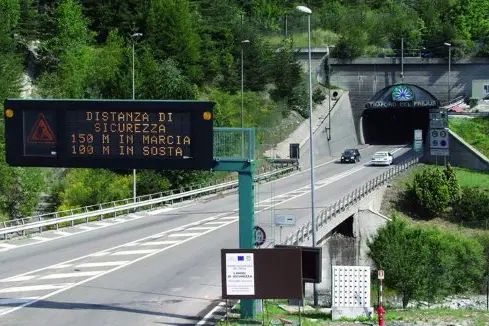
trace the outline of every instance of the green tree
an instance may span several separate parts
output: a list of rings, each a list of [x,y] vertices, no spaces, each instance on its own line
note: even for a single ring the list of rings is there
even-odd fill
[[[60,195],[62,204],[61,203],[60,210],[68,209],[76,207],[80,207],[129,198],[132,194],[132,177],[125,175],[120,175],[108,170],[102,169],[70,169],[66,177],[66,187]]]
[[[148,29],[148,41],[153,51],[156,60],[172,59],[178,63],[185,74],[190,77],[193,82],[200,82],[202,77],[202,72],[199,65],[200,57],[200,44],[201,40],[198,33],[197,28],[200,18],[197,12],[192,10],[188,0],[156,0],[151,2],[147,23]]]
[[[377,235],[371,240],[367,240],[367,245],[370,251],[369,255],[378,267],[385,270],[385,285],[390,288],[396,290],[402,297],[403,308],[406,308],[409,302],[414,299],[421,298],[425,290],[426,269],[429,264],[429,252],[427,249],[425,239],[419,230],[412,232],[409,228],[406,221],[394,216],[393,220],[384,227],[379,230]]]
[[[445,175],[440,169],[434,168],[436,169],[426,169],[419,173],[415,174],[413,181],[407,184],[408,193],[415,206],[415,208],[420,215],[424,217],[432,217],[438,215],[443,214],[449,205],[450,199],[450,192]]]

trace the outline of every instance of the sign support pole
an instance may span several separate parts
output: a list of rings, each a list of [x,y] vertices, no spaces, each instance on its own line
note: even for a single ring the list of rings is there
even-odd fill
[[[255,132],[254,128],[214,128],[218,131],[239,131],[248,133],[248,153],[244,153],[246,157],[227,159],[226,157],[218,158],[214,171],[225,171],[238,172],[239,218],[239,249],[255,249],[254,222],[254,181],[256,165],[254,156]],[[256,316],[256,308],[258,300],[248,299],[244,299],[240,301],[240,317],[243,319],[250,318],[254,319]]]
[[[254,174],[255,165],[251,162],[249,172],[239,172],[238,176],[239,184],[239,248],[242,249],[254,249],[254,234],[253,230],[254,226]],[[249,299],[241,300],[241,319],[250,318],[254,318],[256,314],[256,300]]]

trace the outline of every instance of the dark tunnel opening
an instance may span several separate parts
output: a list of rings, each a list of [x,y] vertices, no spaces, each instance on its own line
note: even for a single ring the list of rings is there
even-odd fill
[[[377,145],[398,145],[412,143],[414,139],[414,130],[419,129],[423,130],[423,140],[425,140],[427,131],[429,127],[429,108],[374,108],[365,110],[362,115],[362,126],[364,139],[366,144]]]

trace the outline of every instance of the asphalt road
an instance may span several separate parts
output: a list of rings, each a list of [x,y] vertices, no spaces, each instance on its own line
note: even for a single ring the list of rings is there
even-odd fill
[[[0,255],[0,325],[96,326],[101,325],[195,325],[218,301],[221,293],[220,268],[220,249],[238,247],[238,202],[236,192],[184,204],[178,207],[128,217],[126,223],[121,218],[87,226],[60,230],[62,232],[45,232],[40,237],[2,243]],[[282,179],[256,187],[256,223],[265,227],[271,241],[278,240],[279,232],[270,227],[273,215],[279,212],[297,215],[297,227],[310,220],[310,173],[308,169]],[[365,165],[375,151],[384,149],[395,150],[395,146],[379,146],[362,149],[362,162],[355,164],[338,164],[336,157],[316,163],[316,214],[324,207],[384,171],[387,167],[373,167]],[[409,149],[400,149],[393,155],[397,157],[406,153]],[[294,229],[283,229],[283,236]]]

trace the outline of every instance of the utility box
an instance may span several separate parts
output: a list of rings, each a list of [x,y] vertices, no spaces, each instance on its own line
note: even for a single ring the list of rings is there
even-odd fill
[[[489,95],[489,79],[487,80],[472,80],[472,91],[471,98],[475,98],[480,100],[485,98],[485,97]]]
[[[300,157],[300,150],[299,145],[301,144],[295,143],[290,143],[289,146],[289,155],[290,159],[299,159]]]

